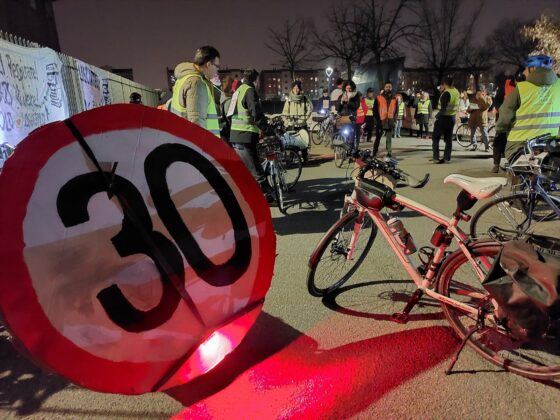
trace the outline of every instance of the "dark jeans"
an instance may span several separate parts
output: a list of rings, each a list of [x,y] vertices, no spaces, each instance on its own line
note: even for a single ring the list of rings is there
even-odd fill
[[[444,161],[450,161],[451,157],[452,147],[453,134],[453,130],[455,123],[455,116],[439,116],[435,122],[434,127],[432,138],[433,160],[439,160],[440,153],[439,150],[439,142],[442,135],[443,135],[445,146],[443,157]]]
[[[365,125],[366,141],[368,142],[370,141],[373,135],[373,131],[375,123],[375,118],[372,114],[372,116],[366,116],[365,119]]]
[[[374,156],[377,155],[380,143],[381,138],[384,132],[385,132],[386,145],[387,155],[390,156],[392,155],[392,129],[383,130],[382,123],[378,121],[376,127],[376,135],[373,147],[372,153]]]
[[[428,133],[428,123],[419,123],[419,128],[418,137],[422,137],[424,133],[427,137]]]
[[[493,143],[493,159],[494,165],[499,165],[502,157],[504,156],[507,141],[507,137],[502,135],[496,135],[496,136]]]
[[[258,156],[255,143],[231,143],[231,145],[237,154],[255,179],[260,185],[263,192],[268,192],[269,188],[265,173]]]

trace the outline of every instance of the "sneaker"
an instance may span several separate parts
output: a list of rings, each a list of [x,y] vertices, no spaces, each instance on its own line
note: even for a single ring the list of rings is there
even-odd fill
[[[500,168],[499,165],[494,165],[492,169],[491,170],[492,173],[499,173]]]

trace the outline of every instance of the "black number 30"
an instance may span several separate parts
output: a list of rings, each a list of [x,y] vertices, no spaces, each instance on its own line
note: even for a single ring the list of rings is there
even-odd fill
[[[117,325],[129,332],[142,332],[156,328],[170,319],[178,305],[182,295],[178,287],[184,287],[184,270],[181,252],[199,277],[211,286],[220,287],[234,284],[247,270],[251,257],[251,241],[245,217],[232,190],[217,169],[201,154],[183,144],[165,144],[156,148],[145,159],[144,170],[146,179],[157,213],[180,250],[163,234],[154,230],[150,216],[141,194],[131,182],[117,174],[113,176],[114,189],[127,204],[137,219],[136,224],[124,213],[121,231],[110,240],[121,258],[142,253],[152,259],[160,275],[163,291],[160,301],[152,309],[145,311],[135,308],[126,298],[118,286],[114,284],[100,291],[97,296],[108,317]],[[192,234],[184,223],[170,196],[166,175],[168,167],[175,162],[187,163],[198,169],[217,194],[230,218],[234,232],[235,250],[229,261],[219,265],[214,264],[203,252]],[[87,206],[92,196],[108,189],[104,175],[99,172],[92,172],[72,178],[60,190],[57,199],[58,213],[65,227],[75,226],[89,221]],[[152,253],[154,245],[164,258],[166,266],[171,268],[171,274]]]

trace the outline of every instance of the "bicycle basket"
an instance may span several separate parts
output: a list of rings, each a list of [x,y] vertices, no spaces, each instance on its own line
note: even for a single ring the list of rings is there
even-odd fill
[[[282,143],[280,139],[276,137],[267,137],[261,142],[257,144],[257,151],[259,158],[264,160],[268,156],[282,151]]]

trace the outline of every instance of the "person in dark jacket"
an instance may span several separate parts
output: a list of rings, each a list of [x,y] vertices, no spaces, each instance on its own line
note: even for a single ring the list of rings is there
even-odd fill
[[[262,110],[259,97],[255,85],[259,73],[254,69],[250,68],[244,70],[242,83],[237,89],[232,97],[231,102],[227,116],[231,116],[231,124],[230,143],[238,155],[247,167],[253,176],[261,186],[261,188],[265,194],[269,194],[270,188],[266,180],[267,179],[258,156],[256,147],[259,139],[263,137],[267,124],[266,118]]]
[[[227,76],[221,81],[220,108],[220,137],[227,142],[229,142],[231,126],[231,119],[227,115],[231,101],[232,96],[234,91],[232,88],[234,80],[233,76]]]
[[[344,83],[343,88],[343,92],[339,99],[336,109],[338,113],[341,117],[349,117],[350,121],[349,125],[352,131],[352,137],[354,141],[354,145],[358,145],[360,137],[360,130],[356,123],[357,111],[361,105],[361,94],[356,91],[356,84],[350,80]]]
[[[453,131],[456,115],[459,109],[459,92],[454,86],[454,81],[452,77],[446,77],[443,83],[443,91],[440,96],[438,110],[434,126],[432,140],[432,148],[433,154],[432,161],[435,163],[449,163],[451,159]],[[445,145],[443,155],[443,159],[440,159],[439,141],[443,135]]]

